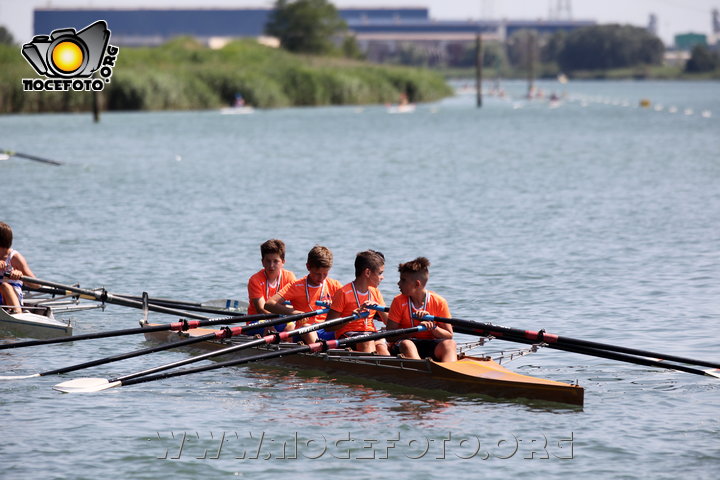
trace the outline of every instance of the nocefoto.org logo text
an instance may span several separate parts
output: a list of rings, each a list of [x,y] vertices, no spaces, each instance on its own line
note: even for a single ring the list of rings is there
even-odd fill
[[[33,37],[32,41],[22,46],[21,53],[37,73],[47,78],[22,78],[23,91],[102,91],[106,83],[110,81],[119,51],[118,47],[109,44],[110,34],[107,24],[104,20],[100,20],[77,32],[73,27],[53,30],[50,35],[38,35]],[[97,72],[99,76],[92,77]]]

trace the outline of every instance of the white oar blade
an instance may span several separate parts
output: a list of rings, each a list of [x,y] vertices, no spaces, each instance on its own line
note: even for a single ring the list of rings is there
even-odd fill
[[[718,378],[720,378],[720,369],[707,369],[709,370],[704,370],[704,373],[707,375],[712,376]]]
[[[110,382],[104,378],[79,378],[60,383],[53,386],[53,389],[65,393],[87,393],[100,391],[121,385],[120,381]]]
[[[0,380],[11,380],[24,379],[37,377],[42,376],[38,373],[35,374],[22,376],[0,376]]]
[[[248,302],[240,300],[232,299],[215,299],[211,300],[207,300],[201,303],[201,306],[208,307],[220,308],[232,311],[246,311],[249,305]]]

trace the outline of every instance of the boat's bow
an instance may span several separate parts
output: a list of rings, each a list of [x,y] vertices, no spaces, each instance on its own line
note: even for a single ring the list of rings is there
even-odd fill
[[[473,357],[466,357],[454,362],[438,362],[430,361],[432,375],[441,378],[445,378],[453,382],[465,382],[468,386],[468,392],[477,392],[497,397],[506,398],[525,397],[531,399],[539,399],[577,405],[582,405],[584,400],[584,390],[582,386],[524,375],[511,371],[494,361]],[[481,391],[478,391],[478,385],[482,385]]]

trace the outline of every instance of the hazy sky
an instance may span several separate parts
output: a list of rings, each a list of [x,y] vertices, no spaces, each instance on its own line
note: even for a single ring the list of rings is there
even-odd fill
[[[711,11],[715,8],[720,9],[720,0],[569,0],[564,4],[570,3],[572,8],[572,18],[596,20],[600,23],[627,23],[639,26],[647,26],[649,13],[655,13],[658,17],[659,34],[666,43],[672,43],[673,34],[691,32],[711,34]],[[461,20],[482,18],[547,19],[550,11],[558,4],[558,0],[334,0],[334,4],[339,7],[397,6],[428,7],[432,18]],[[29,41],[32,36],[32,7],[71,7],[116,8],[139,7],[183,8],[200,7],[268,7],[274,4],[273,0],[53,0],[0,0],[0,25],[5,25],[19,42]]]

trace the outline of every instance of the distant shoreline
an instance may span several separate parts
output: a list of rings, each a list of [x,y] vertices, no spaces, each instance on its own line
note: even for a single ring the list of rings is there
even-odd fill
[[[232,106],[239,94],[247,105],[256,108],[275,108],[298,106],[396,104],[404,96],[412,103],[437,101],[454,93],[440,73],[420,68],[380,65],[337,57],[320,57],[292,54],[282,50],[263,46],[251,41],[236,41],[219,50],[212,50],[188,38],[180,37],[159,47],[147,48],[121,48],[112,77],[100,96],[102,110],[117,111],[156,110],[209,110]],[[21,55],[18,47],[2,45],[0,49],[0,113],[79,112],[92,110],[93,94],[88,92],[65,91],[61,92],[23,91],[22,79],[39,77]]]

